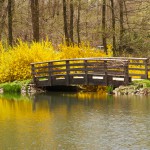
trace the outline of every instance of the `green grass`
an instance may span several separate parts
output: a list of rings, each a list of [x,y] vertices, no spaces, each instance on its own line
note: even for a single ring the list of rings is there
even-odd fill
[[[28,85],[31,81],[30,78],[29,80],[19,81],[9,82],[0,84],[0,88],[3,88],[4,93],[21,93],[21,88],[24,84],[24,86]]]
[[[107,86],[107,88],[106,89],[108,94],[111,94],[113,91],[113,86]]]
[[[132,84],[135,85],[140,85],[144,87],[150,87],[150,80],[145,79],[143,80],[133,81]]]

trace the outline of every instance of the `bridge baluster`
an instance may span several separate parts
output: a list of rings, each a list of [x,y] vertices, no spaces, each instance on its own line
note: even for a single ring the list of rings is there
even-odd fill
[[[52,70],[53,62],[48,62],[48,69],[49,75],[48,80],[50,87],[52,84],[52,79],[51,74],[52,76]]]
[[[70,67],[69,60],[66,60],[66,84],[69,85],[70,81],[69,77],[70,75]]]
[[[124,70],[124,79],[125,85],[128,85],[129,83],[129,71],[128,70],[129,64],[128,60],[126,63],[125,61]]]
[[[149,61],[148,57],[145,61],[144,59],[145,71],[145,79],[148,79],[148,65]]]
[[[85,84],[88,85],[88,75],[87,64],[87,60],[84,60],[84,64],[85,72]]]
[[[31,64],[31,69],[33,80],[34,83],[36,83],[35,71],[35,67],[34,64]]]
[[[107,65],[107,60],[104,60],[104,70],[105,78],[104,76],[105,80],[105,85],[108,85],[108,78]]]

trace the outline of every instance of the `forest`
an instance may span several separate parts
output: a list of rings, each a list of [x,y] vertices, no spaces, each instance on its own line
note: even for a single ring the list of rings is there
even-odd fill
[[[54,47],[57,47],[57,45],[65,41],[67,45],[74,44],[74,43],[79,45],[82,41],[89,42],[91,46],[97,48],[98,46],[103,47],[107,54],[107,45],[111,44],[113,48],[113,54],[118,55],[122,54],[123,55],[128,54],[142,56],[146,56],[149,54],[150,42],[149,44],[150,32],[150,0],[31,0],[0,0],[0,40],[4,43],[7,41],[11,46],[16,44],[18,39],[20,39],[25,42],[37,41],[37,42],[48,39],[53,43]]]

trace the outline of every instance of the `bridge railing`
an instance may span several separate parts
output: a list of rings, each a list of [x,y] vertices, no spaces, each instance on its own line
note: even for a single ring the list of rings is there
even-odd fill
[[[38,85],[41,86],[63,85],[78,84],[84,84],[86,85],[91,84],[96,85],[100,84],[104,85],[113,84],[114,80],[112,80],[116,77],[123,77],[123,81],[120,81],[124,84],[128,84],[130,82],[129,80],[128,65],[129,61],[127,60],[108,58],[82,58],[80,59],[72,59],[56,61],[33,63],[31,64],[32,68],[32,73],[34,82]]]
[[[108,59],[117,59],[128,60],[129,62],[128,70],[129,74],[130,77],[134,78],[145,79],[149,79],[150,77],[150,59],[148,58],[142,58],[126,57],[111,57]]]
[[[105,58],[111,59],[128,60],[128,70],[129,76],[133,78],[144,79],[150,79],[150,59],[148,58],[143,58],[127,57],[107,57]]]

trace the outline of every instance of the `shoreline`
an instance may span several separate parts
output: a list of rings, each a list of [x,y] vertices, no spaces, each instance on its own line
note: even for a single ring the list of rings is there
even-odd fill
[[[111,86],[103,87],[105,86],[77,86],[78,91],[89,92],[99,92],[117,96],[118,95],[150,95],[150,80],[135,80],[137,81],[133,81],[132,84],[131,84],[127,86],[123,86],[123,85],[116,88],[114,88]],[[32,95],[38,93],[44,93],[49,90],[46,89],[38,88],[33,83],[31,79],[23,81],[17,81],[4,83],[0,84],[0,94],[7,93],[16,93],[24,95]],[[61,89],[61,87],[58,88],[58,90],[56,86],[55,88],[57,89],[54,91],[60,91]],[[69,89],[71,88],[66,88],[68,91],[69,93]],[[62,88],[62,89],[63,90],[65,87]]]

